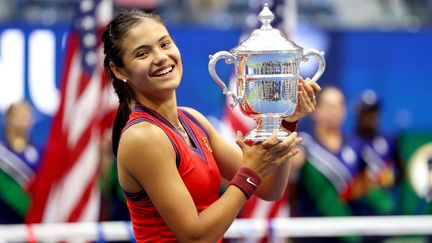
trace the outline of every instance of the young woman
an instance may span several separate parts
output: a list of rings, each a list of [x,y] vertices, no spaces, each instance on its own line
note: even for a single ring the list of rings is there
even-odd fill
[[[214,242],[219,240],[232,223],[244,203],[252,193],[268,200],[278,199],[284,190],[287,182],[289,171],[289,159],[298,152],[297,146],[301,140],[295,131],[282,142],[277,142],[275,134],[265,142],[251,146],[244,144],[241,133],[237,137],[238,147],[224,140],[201,113],[191,108],[178,108],[175,89],[179,86],[182,75],[182,64],[180,53],[168,31],[158,16],[134,10],[128,10],[121,13],[107,25],[102,36],[105,56],[104,64],[107,75],[111,80],[120,102],[112,136],[113,149],[118,161],[118,175],[120,184],[124,190],[137,242],[164,242],[168,241],[191,242]],[[313,96],[320,88],[317,84],[300,80],[299,106],[295,114],[285,119],[287,123],[296,121],[314,110]],[[221,177],[231,182],[223,195],[219,197]]]
[[[303,164],[299,172],[299,178],[296,190],[298,194],[296,204],[297,208],[292,210],[302,217],[317,217],[350,216],[355,215],[351,204],[359,198],[363,192],[361,164],[360,156],[358,156],[359,146],[348,139],[343,131],[342,127],[346,114],[346,106],[344,94],[339,88],[332,86],[326,86],[322,90],[317,98],[316,110],[313,115],[314,124],[313,129],[309,134],[304,133],[300,133],[303,140],[302,144],[303,150],[296,156],[296,160],[301,158],[305,161],[297,161],[296,164]],[[359,242],[360,238],[356,236],[350,236],[341,238],[337,237],[309,237],[295,239],[297,243],[314,242]]]

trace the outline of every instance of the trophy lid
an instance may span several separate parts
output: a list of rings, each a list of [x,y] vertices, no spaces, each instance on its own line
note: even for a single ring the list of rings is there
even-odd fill
[[[261,29],[255,29],[239,46],[232,49],[231,52],[234,54],[246,54],[268,52],[272,53],[275,52],[281,52],[300,51],[304,49],[293,42],[287,39],[283,33],[279,30],[272,27],[270,24],[274,18],[274,14],[270,10],[266,2],[261,12],[259,13],[258,18],[262,23]]]

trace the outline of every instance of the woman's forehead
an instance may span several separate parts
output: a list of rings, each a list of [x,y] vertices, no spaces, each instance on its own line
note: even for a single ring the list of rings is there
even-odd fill
[[[134,40],[135,39],[148,39],[150,40],[155,39],[159,39],[160,37],[168,34],[168,31],[164,25],[152,19],[148,18],[143,18],[140,22],[131,28],[126,36],[126,38]]]

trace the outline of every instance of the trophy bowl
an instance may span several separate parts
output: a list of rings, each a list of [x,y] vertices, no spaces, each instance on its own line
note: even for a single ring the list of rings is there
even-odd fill
[[[257,18],[263,23],[260,29],[256,29],[237,47],[233,48],[230,52],[220,51],[210,56],[208,67],[211,76],[223,90],[223,94],[232,98],[230,104],[232,108],[238,104],[241,112],[254,119],[258,125],[245,136],[245,141],[252,143],[266,141],[276,129],[279,142],[285,139],[291,133],[281,126],[282,119],[294,113],[297,105],[297,99],[300,62],[308,61],[312,56],[317,58],[319,65],[318,70],[312,78],[313,81],[317,81],[324,71],[325,65],[324,53],[313,49],[305,50],[291,41],[287,40],[283,33],[277,29],[273,28],[270,24],[274,17],[266,3]],[[224,59],[226,64],[235,64],[236,93],[229,91],[225,84],[216,73],[216,64],[220,59]]]

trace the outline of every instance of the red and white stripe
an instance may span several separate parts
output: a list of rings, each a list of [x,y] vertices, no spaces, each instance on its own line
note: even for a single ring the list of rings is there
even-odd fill
[[[75,31],[69,35],[64,73],[61,90],[61,102],[57,113],[53,121],[41,167],[37,174],[31,188],[33,199],[27,219],[29,223],[50,222],[62,222],[95,221],[99,217],[100,193],[96,183],[98,178],[101,158],[101,138],[105,129],[109,129],[110,123],[115,113],[118,102],[104,74],[102,62],[102,50],[98,47],[99,62],[91,73],[87,73],[82,67],[79,40],[79,36]]]

